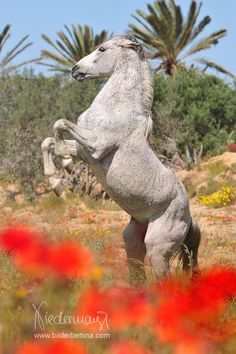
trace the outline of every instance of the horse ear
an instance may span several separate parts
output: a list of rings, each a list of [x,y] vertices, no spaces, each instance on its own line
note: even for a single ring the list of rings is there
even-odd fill
[[[130,42],[126,44],[122,44],[121,46],[125,48],[129,48],[134,50],[139,53],[143,53],[143,48],[141,44],[141,43],[138,42],[134,37],[130,37]]]

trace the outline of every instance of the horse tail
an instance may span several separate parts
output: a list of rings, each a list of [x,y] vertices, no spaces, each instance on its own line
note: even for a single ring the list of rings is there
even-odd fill
[[[193,218],[188,232],[181,247],[180,252],[179,258],[182,260],[182,264],[183,270],[187,272],[192,270],[197,272],[198,268],[198,251],[200,243],[201,237],[201,233],[199,227],[197,223]]]

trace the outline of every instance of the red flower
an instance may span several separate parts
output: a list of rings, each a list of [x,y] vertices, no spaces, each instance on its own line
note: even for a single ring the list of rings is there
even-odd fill
[[[122,341],[124,342],[115,343],[110,347],[109,354],[150,354],[152,353],[148,350],[132,342],[128,341]]]
[[[77,312],[79,316],[89,316],[92,318],[96,318],[101,311],[107,315],[108,323],[112,328],[120,330],[129,326],[142,326],[150,322],[153,313],[151,304],[148,301],[147,294],[142,290],[139,291],[124,287],[111,287],[103,290],[99,289],[96,286],[92,286],[83,294],[79,301]],[[99,323],[95,323],[92,327],[88,328],[96,331],[101,329]]]
[[[17,348],[16,353],[17,354],[87,354],[87,351],[85,347],[80,343],[76,341],[68,340],[52,340],[54,341],[40,342],[28,342],[24,344]]]
[[[67,277],[75,276],[82,277],[88,274],[92,269],[92,257],[89,251],[76,243],[71,242],[67,242],[57,245],[52,245],[44,240],[37,234],[25,229],[19,228],[10,228],[3,231],[0,236],[0,245],[6,252],[13,251],[13,258],[16,264],[21,270],[39,274],[54,274]]]
[[[188,281],[187,283],[182,281],[164,280],[161,285],[158,292],[159,300],[159,304],[156,313],[157,318],[156,333],[163,342],[170,342],[175,344],[176,353],[204,353],[208,351],[210,344],[225,338],[228,334],[219,330],[220,322],[220,316],[225,308],[229,299],[236,295],[236,270],[219,268],[202,274],[193,282]],[[231,335],[232,331],[227,333]],[[186,350],[182,350],[185,346]]]
[[[40,344],[33,342],[30,342],[26,343],[17,348],[16,353],[17,354],[46,354],[47,352],[42,344]]]
[[[13,258],[17,266],[22,270],[30,272],[38,273],[42,273],[48,271],[48,264],[47,264],[50,252],[50,248],[48,244],[37,234],[29,230],[22,228],[7,228],[1,233],[0,238],[0,245],[2,249],[13,254]]]
[[[51,253],[50,262],[53,270],[58,274],[62,276],[74,276],[83,277],[89,274],[92,270],[93,265],[91,253],[83,247],[73,242],[66,242],[52,248]]]

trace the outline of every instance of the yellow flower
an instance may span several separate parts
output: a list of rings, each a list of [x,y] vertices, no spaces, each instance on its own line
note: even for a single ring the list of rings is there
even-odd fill
[[[227,186],[223,187],[218,191],[207,196],[199,196],[199,200],[200,204],[207,205],[207,206],[220,207],[228,205],[230,202],[236,199],[236,190],[233,190],[231,186]]]
[[[100,266],[96,266],[92,271],[91,276],[91,278],[97,280],[101,279],[101,278],[103,274],[103,270]]]
[[[27,294],[27,290],[23,287],[22,287],[18,289],[17,289],[15,293],[16,297],[20,299],[26,298]]]

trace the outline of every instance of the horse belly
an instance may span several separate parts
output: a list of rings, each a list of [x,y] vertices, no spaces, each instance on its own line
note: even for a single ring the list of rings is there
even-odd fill
[[[162,175],[169,172],[159,161],[154,153],[148,149],[146,154],[138,150],[126,151],[122,150],[118,150],[114,156],[106,175],[106,179],[107,191],[116,202],[125,210],[139,220],[145,220],[150,218],[154,211],[157,212],[157,207],[161,210],[165,209],[169,203],[169,199],[170,189],[165,191],[162,183],[163,180]]]

